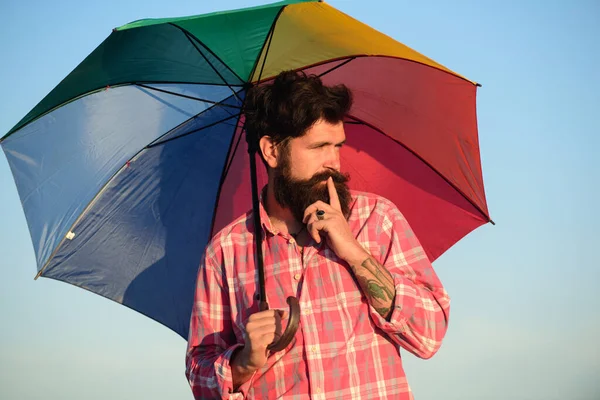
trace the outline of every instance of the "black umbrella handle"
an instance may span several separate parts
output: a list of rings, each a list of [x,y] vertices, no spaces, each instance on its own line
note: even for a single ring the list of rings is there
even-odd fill
[[[252,138],[246,131],[246,140],[247,138],[250,165],[253,207],[253,216],[257,266],[259,278],[260,302],[260,311],[268,310],[269,308],[266,298],[263,255],[262,252],[262,226],[260,218],[260,206],[258,192],[258,188],[256,166],[256,153],[258,149],[257,138]],[[288,324],[285,331],[277,342],[272,343],[267,347],[270,351],[275,352],[283,350],[291,342],[295,335],[299,326],[300,310],[298,299],[292,296],[287,298],[287,302],[290,308]]]
[[[298,299],[292,296],[287,297],[287,302],[289,306],[289,317],[287,326],[285,330],[281,336],[278,341],[272,343],[266,348],[272,352],[277,352],[282,350],[286,348],[294,338],[299,326],[300,313],[300,309]],[[268,304],[265,302],[261,302],[261,307],[264,303],[268,310]]]

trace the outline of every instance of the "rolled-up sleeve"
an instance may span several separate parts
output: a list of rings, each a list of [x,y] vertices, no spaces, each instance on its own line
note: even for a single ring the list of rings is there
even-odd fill
[[[209,245],[199,269],[192,312],[186,357],[186,376],[196,399],[241,399],[245,398],[252,379],[233,392],[232,373],[230,363],[231,357],[236,348],[244,345],[237,340],[232,324],[229,292],[224,269],[219,264],[213,248]]]
[[[370,315],[375,324],[389,336],[391,340],[410,352],[421,358],[430,358],[437,352],[447,331],[450,305],[450,300],[421,245],[405,218],[393,204],[389,203],[386,211],[381,218],[378,243],[385,244],[380,261],[393,276],[395,288],[395,295],[392,313],[388,322],[370,305]]]

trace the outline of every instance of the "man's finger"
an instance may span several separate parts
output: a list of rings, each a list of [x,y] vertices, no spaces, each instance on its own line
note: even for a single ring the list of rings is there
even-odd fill
[[[315,241],[315,242],[320,243],[321,239],[319,233],[319,231],[315,225],[317,223],[314,223],[307,225],[307,230],[310,235]]]
[[[308,231],[315,240],[317,243],[321,243],[322,239],[320,232],[328,233],[328,227],[329,221],[327,220],[317,220],[308,227]]]
[[[323,220],[324,219],[319,219],[316,212],[314,212],[312,213],[307,215],[305,224],[308,226],[315,223],[316,222]],[[323,218],[328,217],[330,216],[326,213],[324,217],[323,215]]]
[[[270,320],[274,318],[275,318],[275,314],[279,311],[275,309],[268,309],[270,310],[266,310],[251,314],[248,319],[248,322],[256,322],[262,320]]]
[[[304,214],[303,223],[307,223],[308,219],[309,219],[311,214],[315,213],[318,210],[323,210],[327,213],[328,212],[334,211],[333,207],[330,205],[320,200],[308,206],[305,210]]]
[[[339,211],[342,211],[341,205],[339,199],[335,185],[331,176],[327,181],[327,185],[329,193],[330,199],[329,204],[335,209]]]
[[[320,243],[321,239],[321,237],[319,233],[319,229],[314,225],[322,220],[320,220],[317,217],[315,213],[311,214],[309,214],[308,219],[306,223],[307,233],[313,238],[315,242]]]
[[[284,320],[288,318],[289,314],[289,312],[285,309],[277,309],[277,310],[279,314],[279,318]]]

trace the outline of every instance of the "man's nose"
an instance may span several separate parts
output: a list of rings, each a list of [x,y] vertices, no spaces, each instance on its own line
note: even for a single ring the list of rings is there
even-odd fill
[[[333,147],[327,152],[327,157],[326,161],[324,165],[327,168],[333,169],[337,171],[341,170],[340,169],[340,151],[339,147],[335,146],[331,146]]]

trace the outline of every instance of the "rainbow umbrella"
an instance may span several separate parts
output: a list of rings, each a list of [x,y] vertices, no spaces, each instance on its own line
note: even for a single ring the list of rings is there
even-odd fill
[[[300,70],[320,76],[326,84],[345,83],[354,93],[355,101],[346,125],[347,144],[341,152],[342,170],[351,174],[351,188],[377,193],[393,201],[405,215],[432,261],[473,229],[490,221],[484,192],[476,120],[476,84],[402,44],[320,1],[285,1],[259,7],[180,18],[140,20],[118,28],[1,139],[28,222],[37,261],[38,276],[65,281],[135,309],[187,338],[197,270],[205,245],[213,234],[252,207],[250,162],[242,128],[244,94],[250,86],[270,82],[281,70]],[[265,170],[258,170],[256,187],[266,183]]]

